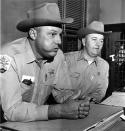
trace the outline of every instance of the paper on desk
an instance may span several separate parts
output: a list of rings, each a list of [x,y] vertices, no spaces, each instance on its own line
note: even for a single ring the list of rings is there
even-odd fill
[[[125,92],[113,92],[112,95],[102,102],[101,104],[110,105],[118,106],[125,107]]]
[[[120,117],[121,119],[125,121],[125,115],[123,113]]]
[[[113,114],[113,115],[110,116],[103,119],[89,127],[83,130],[84,131],[103,131],[114,124],[117,120],[117,119],[119,116],[120,115],[124,112],[122,111],[124,110],[122,110],[118,112]],[[121,117],[122,116],[120,116],[120,117]]]

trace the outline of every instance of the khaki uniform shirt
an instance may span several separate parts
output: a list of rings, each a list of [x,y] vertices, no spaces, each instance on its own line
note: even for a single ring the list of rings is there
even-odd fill
[[[72,80],[73,89],[76,89],[81,90],[81,96],[79,97],[87,97],[94,98],[94,101],[99,102],[100,102],[105,95],[108,85],[109,66],[109,65],[105,60],[100,57],[97,57],[93,62],[89,64],[88,60],[85,59],[83,53],[83,51],[77,51],[75,52],[65,53],[66,60],[69,67],[71,82]]]
[[[8,44],[7,43],[3,49],[2,47],[2,52],[0,58],[0,72],[1,70],[0,77],[1,82],[0,89],[0,94],[2,106],[4,113],[6,119],[12,121],[26,121],[43,120],[47,120],[48,118],[48,105],[44,105],[50,93],[52,92],[57,102],[63,102],[63,99],[68,99],[66,98],[60,97],[61,92],[65,93],[64,88],[66,89],[70,89],[71,87],[70,79],[69,79],[67,71],[67,66],[65,61],[64,60],[64,56],[61,50],[58,51],[57,54],[52,62],[49,62],[43,59],[40,65],[40,66],[34,55],[27,38],[22,38],[17,40],[16,40]]]

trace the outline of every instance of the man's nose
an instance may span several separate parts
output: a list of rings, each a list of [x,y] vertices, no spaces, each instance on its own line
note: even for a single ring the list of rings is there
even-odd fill
[[[97,46],[101,46],[102,44],[100,40],[97,40],[96,43]]]
[[[61,36],[57,36],[55,40],[56,44],[60,45],[61,43]]]

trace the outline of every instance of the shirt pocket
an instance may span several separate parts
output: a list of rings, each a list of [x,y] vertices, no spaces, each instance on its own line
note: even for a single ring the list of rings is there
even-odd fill
[[[34,87],[34,83],[33,83],[29,85],[22,83],[21,84],[21,91],[22,97],[22,101],[29,102],[31,101],[33,93]]]

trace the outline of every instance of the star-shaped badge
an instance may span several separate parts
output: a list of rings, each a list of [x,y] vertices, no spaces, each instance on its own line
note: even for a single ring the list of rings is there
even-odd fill
[[[0,73],[3,73],[9,69],[11,62],[11,57],[7,55],[0,55]]]

